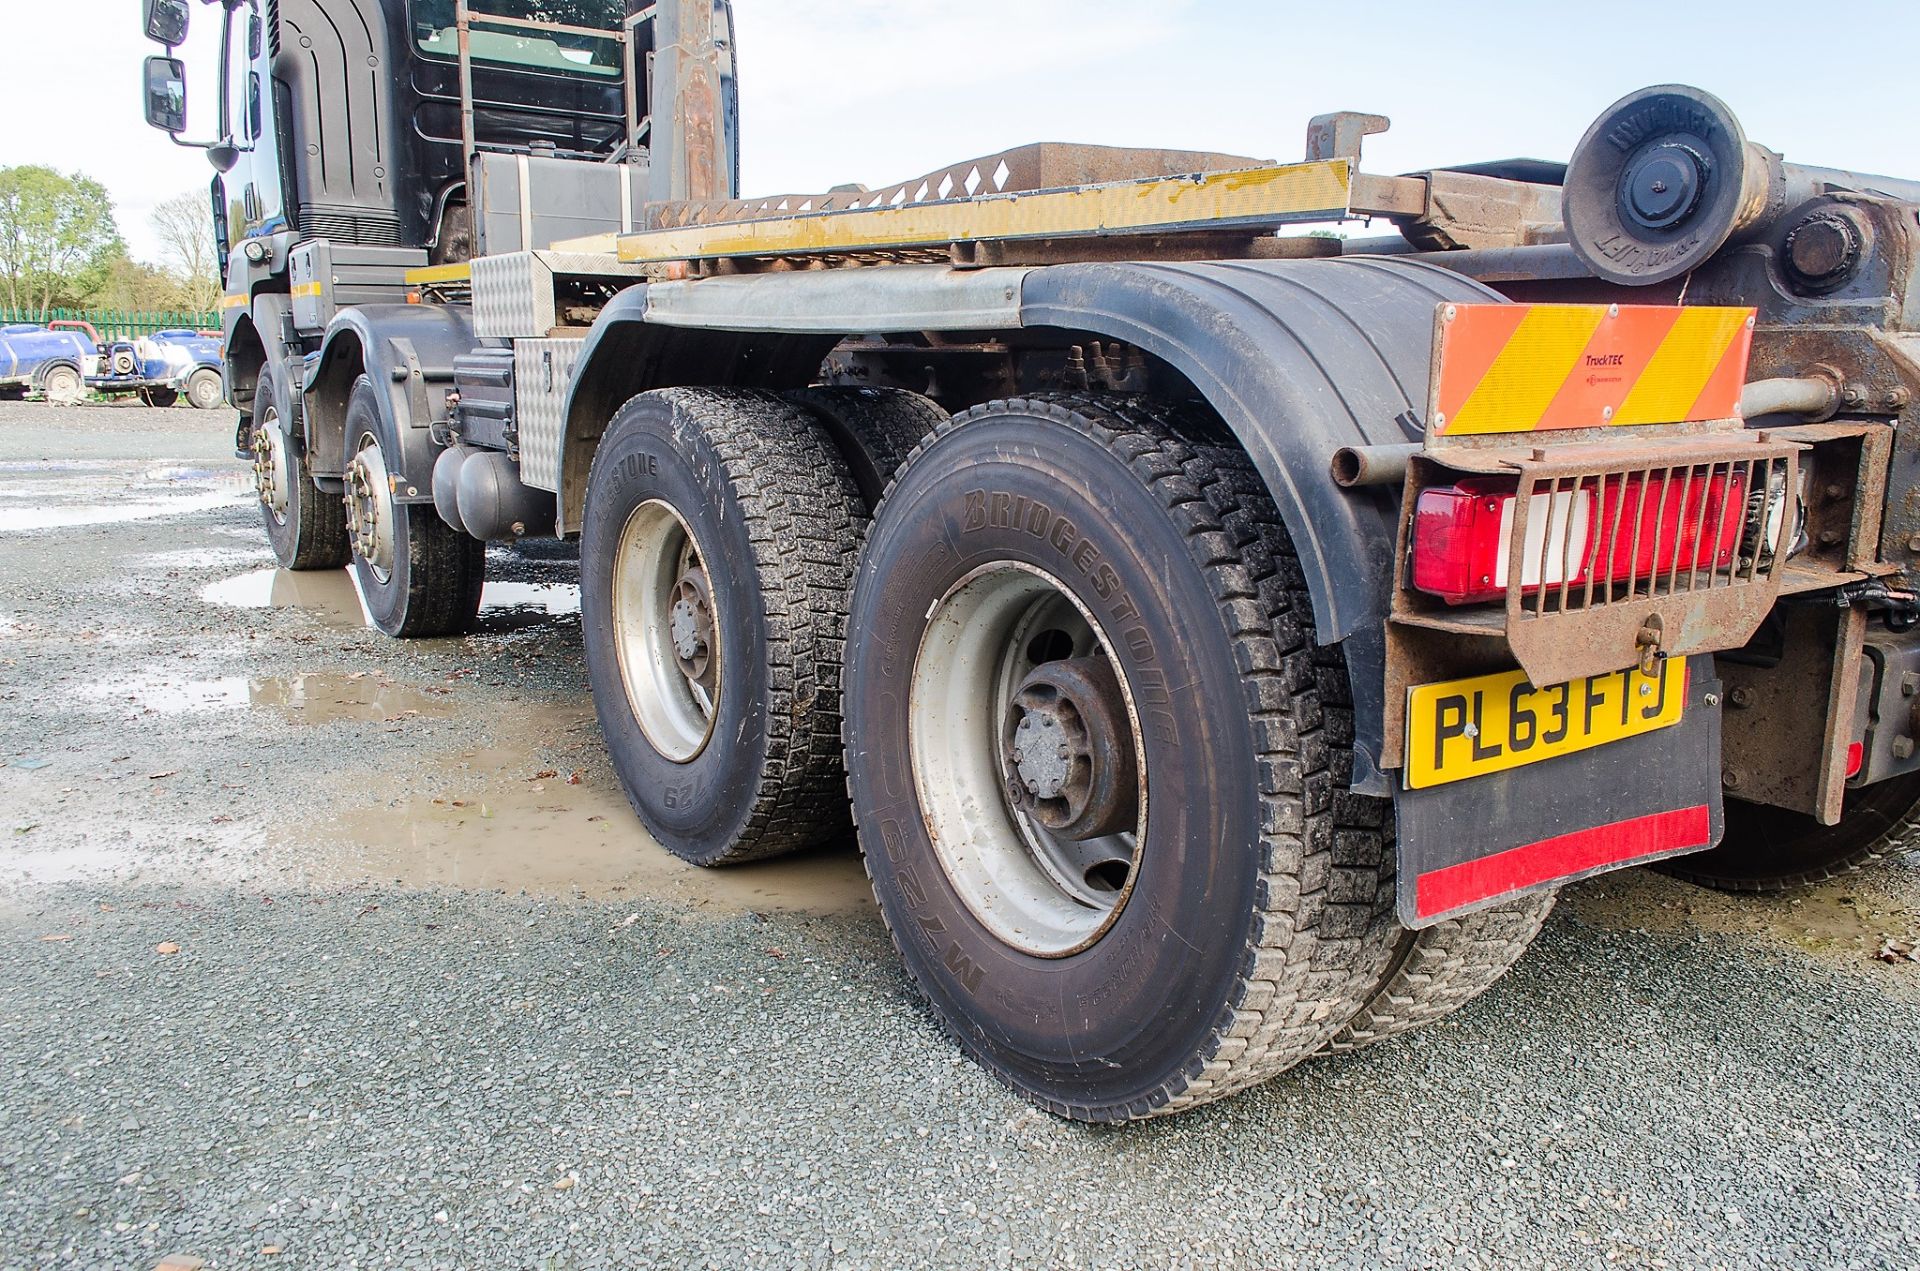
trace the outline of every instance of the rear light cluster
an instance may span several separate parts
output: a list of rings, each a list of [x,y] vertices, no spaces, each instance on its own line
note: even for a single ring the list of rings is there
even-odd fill
[[[1520,576],[1522,593],[1559,588],[1564,602],[1578,589],[1580,599],[1590,599],[1597,584],[1606,600],[1612,585],[1691,577],[1695,572],[1731,569],[1747,523],[1747,470],[1729,467],[1645,471],[1584,478],[1577,483],[1552,483],[1528,497]],[[1519,497],[1514,479],[1488,477],[1422,490],[1417,499],[1412,538],[1412,587],[1455,605],[1495,600],[1506,595]],[[1761,518],[1769,523],[1778,512],[1769,506]]]

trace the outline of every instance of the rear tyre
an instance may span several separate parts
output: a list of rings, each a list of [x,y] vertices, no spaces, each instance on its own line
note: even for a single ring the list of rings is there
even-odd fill
[[[1326,1045],[1327,1052],[1351,1051],[1442,1019],[1482,995],[1520,959],[1539,932],[1556,899],[1556,892],[1546,892],[1456,918],[1416,931],[1402,931],[1394,959],[1380,985],[1353,1019]]]
[[[877,506],[888,484],[913,450],[950,416],[928,397],[902,389],[846,387],[800,389],[786,396],[810,410],[849,465],[859,493],[868,510]]]
[[[479,608],[485,578],[485,543],[447,525],[431,504],[401,503],[394,499],[387,457],[381,445],[376,389],[364,374],[355,380],[346,415],[346,435],[352,440],[353,454],[346,475],[345,518],[359,587],[374,625],[390,636],[407,638],[455,635],[471,629]]]
[[[839,740],[841,680],[847,597],[864,511],[845,463],[807,411],[770,393],[740,390],[671,389],[637,395],[616,413],[600,443],[590,471],[581,542],[582,614],[588,668],[601,729],[629,802],[653,836],[677,856],[704,867],[765,858],[844,833],[848,827]]]
[[[140,398],[145,405],[154,408],[170,408],[176,404],[180,396],[179,392],[171,388],[158,387],[140,390]]]
[[[185,390],[188,401],[195,408],[204,410],[218,408],[222,403],[224,392],[220,374],[210,369],[203,369],[193,373],[187,381]]]
[[[283,427],[269,373],[262,369],[255,388],[252,424],[247,433],[264,527],[278,563],[288,570],[338,569],[346,565],[350,557],[344,508],[339,497],[321,491],[314,485],[305,455]]]
[[[1352,1017],[1384,975],[1396,946],[1387,807],[1344,790],[1352,735],[1325,703],[1345,700],[1344,665],[1316,659],[1308,589],[1278,516],[1242,453],[1212,437],[1215,424],[1142,402],[1062,396],[990,403],[956,418],[902,468],[862,552],[849,628],[847,742],[856,820],[879,903],[910,974],[963,1047],[1016,1091],[1059,1116],[1117,1121],[1186,1109],[1261,1082],[1317,1052]]]
[[[1728,798],[1725,805],[1725,834],[1720,845],[1710,851],[1670,859],[1653,867],[1661,872],[1704,887],[1731,892],[1770,893],[1788,891],[1851,873],[1880,860],[1920,848],[1920,772],[1892,778],[1846,792],[1841,821],[1832,827],[1819,824],[1812,816]]]

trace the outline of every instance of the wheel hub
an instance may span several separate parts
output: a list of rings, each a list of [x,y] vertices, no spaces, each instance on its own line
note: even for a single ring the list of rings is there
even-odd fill
[[[253,469],[258,497],[264,508],[278,521],[284,522],[287,513],[289,494],[288,468],[284,439],[275,421],[267,420],[253,428],[250,448],[253,455]]]
[[[708,575],[687,522],[665,501],[649,500],[634,510],[623,529],[613,564],[611,604],[615,643],[623,685],[632,714],[654,749],[672,762],[689,763],[703,751],[711,735],[722,688],[723,642]]]
[[[355,552],[383,578],[391,571],[394,560],[392,493],[384,460],[378,445],[369,438],[349,465],[344,477],[346,513],[349,535]]]
[[[668,611],[668,629],[677,664],[681,672],[689,681],[702,689],[707,700],[711,701],[716,669],[713,653],[715,638],[710,586],[704,568],[696,564],[685,570],[674,585]]]
[[[1055,835],[1075,840],[1094,839],[1132,829],[1138,818],[1135,748],[1123,694],[1107,657],[1096,655],[1048,661],[1034,668],[1014,692],[1003,737],[1009,796],[1014,805]]]

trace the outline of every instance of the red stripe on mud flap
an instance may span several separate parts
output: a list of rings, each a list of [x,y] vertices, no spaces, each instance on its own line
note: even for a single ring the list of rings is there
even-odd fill
[[[1417,913],[1423,919],[1542,883],[1689,847],[1706,846],[1712,834],[1710,808],[1701,805],[1631,819],[1563,835],[1422,874],[1417,881]]]

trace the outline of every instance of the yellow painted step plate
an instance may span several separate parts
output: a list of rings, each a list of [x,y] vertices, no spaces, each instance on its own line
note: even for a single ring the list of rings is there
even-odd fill
[[[967,199],[783,216],[776,218],[644,231],[620,236],[618,256],[623,263],[658,262],[738,256],[777,256],[944,246],[954,242],[1093,236],[1186,229],[1260,228],[1344,218],[1349,208],[1351,163],[1342,159],[1097,185],[1071,189],[990,195]]]
[[[1405,781],[1410,788],[1424,788],[1507,770],[1672,726],[1680,721],[1685,693],[1685,659],[1662,659],[1651,676],[1632,668],[1536,689],[1520,670],[1409,688]]]

